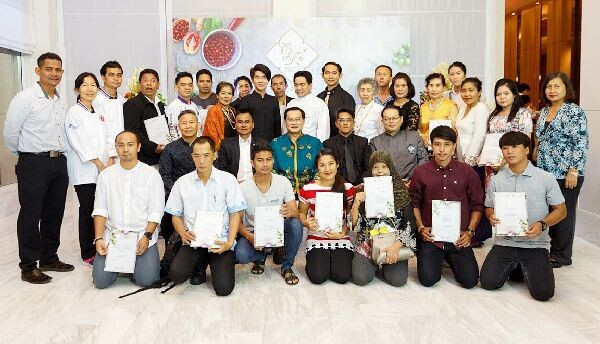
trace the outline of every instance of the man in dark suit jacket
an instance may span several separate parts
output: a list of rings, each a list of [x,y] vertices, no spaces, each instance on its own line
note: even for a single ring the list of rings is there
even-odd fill
[[[140,92],[134,97],[130,99],[123,105],[124,127],[125,130],[131,130],[137,133],[139,137],[141,145],[141,149],[138,155],[138,160],[150,165],[157,165],[162,151],[165,145],[156,143],[149,140],[144,121],[161,115],[166,119],[165,114],[165,104],[160,101],[157,96],[159,85],[159,77],[157,72],[152,69],[145,69],[140,72],[139,78],[140,86]]]
[[[342,108],[337,111],[335,124],[340,134],[331,137],[323,143],[325,148],[332,149],[339,161],[339,173],[350,183],[357,185],[363,182],[363,176],[368,170],[370,156],[372,151],[366,138],[353,134],[354,126],[354,111],[351,109]]]
[[[259,143],[269,144],[266,140],[252,135],[254,124],[252,113],[247,109],[240,109],[235,118],[235,125],[238,136],[226,138],[222,141],[218,156],[213,166],[219,169],[230,173],[237,177],[239,183],[252,177],[253,173],[251,163],[250,152],[252,147]]]
[[[330,122],[330,135],[332,137],[338,134],[337,124],[335,123],[337,111],[342,108],[353,110],[356,108],[356,103],[352,95],[342,88],[339,82],[342,76],[342,68],[340,64],[329,61],[322,68],[322,76],[327,86],[324,91],[320,92],[317,97],[325,101],[329,108]]]

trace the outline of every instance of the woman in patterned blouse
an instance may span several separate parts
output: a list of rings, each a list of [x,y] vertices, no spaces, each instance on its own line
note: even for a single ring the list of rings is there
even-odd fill
[[[562,72],[549,73],[541,86],[541,98],[547,106],[541,110],[536,131],[536,147],[533,155],[539,167],[553,174],[559,184],[564,197],[567,208],[567,217],[550,229],[551,244],[550,257],[552,265],[556,268],[572,264],[572,249],[576,220],[576,204],[583,183],[589,145],[587,121],[585,113],[578,105],[574,104],[574,91],[568,76]]]
[[[220,82],[216,88],[218,103],[213,106],[208,110],[203,132],[203,136],[209,136],[215,143],[218,151],[221,143],[224,138],[237,136],[235,128],[235,110],[231,105],[232,97],[233,99],[234,88],[232,84],[228,82]]]
[[[412,99],[416,93],[415,88],[408,74],[402,72],[398,72],[391,81],[390,92],[392,99],[385,105],[390,105],[392,104],[400,108],[404,123],[406,123],[406,129],[415,131],[418,130],[420,115],[420,106]]]
[[[392,285],[398,287],[406,284],[408,273],[408,260],[397,261],[398,250],[404,246],[416,251],[416,245],[415,235],[416,231],[413,209],[406,186],[396,171],[389,153],[385,151],[376,151],[370,156],[369,167],[371,176],[392,176],[393,186],[395,217],[391,217],[379,219],[375,218],[367,218],[365,212],[365,192],[357,192],[351,211],[352,223],[357,233],[355,252],[352,264],[352,275],[354,283],[358,285],[365,285],[374,279],[378,266],[372,262],[372,247],[370,241],[372,235],[371,231],[376,227],[383,228],[390,232],[395,232],[396,242],[391,246],[385,249],[387,253],[386,264],[381,265],[384,279]]]

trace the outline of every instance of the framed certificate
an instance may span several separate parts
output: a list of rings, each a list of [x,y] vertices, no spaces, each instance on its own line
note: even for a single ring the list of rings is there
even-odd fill
[[[197,211],[197,213],[193,231],[197,239],[190,243],[190,247],[219,248],[219,245],[215,244],[215,241],[222,240],[223,218],[223,212],[205,211]]]
[[[481,166],[491,165],[492,166],[500,166],[503,160],[502,151],[499,146],[499,140],[504,133],[488,133],[485,137],[483,147],[478,160],[478,165]]]
[[[281,205],[275,206],[261,206],[255,208],[254,223],[254,245],[256,248],[271,247],[280,247],[284,246],[284,218],[280,213]]]
[[[168,126],[167,121],[165,116],[160,115],[143,121],[144,123],[149,140],[155,143],[165,145],[171,142],[171,137]]]
[[[343,197],[342,193],[332,192],[316,192],[315,217],[317,219],[319,227],[319,231],[332,232],[342,232],[343,216]]]
[[[124,273],[133,273],[135,269],[137,242],[138,244],[138,232],[124,231],[116,229],[112,229],[110,232],[110,236],[108,239],[108,251],[106,257],[104,271]]]
[[[381,176],[379,177],[364,177],[365,199],[365,209],[367,218],[374,218],[395,217],[392,176]]]
[[[448,242],[454,243],[459,239],[460,235],[461,213],[461,203],[458,201],[432,200],[432,233],[435,241]]]
[[[496,236],[525,236],[524,232],[529,228],[526,196],[526,192],[494,192],[494,211],[495,215],[501,222],[495,226]]]

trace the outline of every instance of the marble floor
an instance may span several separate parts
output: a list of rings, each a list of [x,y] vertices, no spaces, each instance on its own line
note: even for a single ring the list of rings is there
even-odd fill
[[[217,297],[208,285],[192,286],[188,284],[177,286],[166,294],[151,290],[123,299],[117,297],[136,289],[126,278],[120,278],[114,286],[105,290],[94,290],[91,281],[91,269],[80,264],[76,230],[76,198],[70,189],[62,232],[62,242],[59,254],[62,260],[76,264],[76,270],[68,273],[50,273],[55,279],[48,285],[32,285],[20,281],[15,226],[18,209],[15,184],[0,188],[0,300],[0,343],[7,343],[331,343],[600,343],[600,248],[578,236],[575,245],[575,265],[556,270],[556,295],[551,301],[544,303],[533,301],[523,284],[508,283],[501,290],[492,292],[480,289],[464,290],[457,286],[449,271],[445,270],[443,279],[434,288],[424,288],[417,283],[415,261],[410,262],[409,280],[406,286],[395,289],[378,280],[363,288],[352,284],[340,285],[330,282],[320,286],[311,285],[304,271],[304,255],[300,254],[296,261],[300,284],[296,286],[286,286],[269,259],[265,275],[251,275],[249,266],[238,266],[236,270],[236,288],[229,297]],[[475,251],[481,264],[490,244]],[[578,232],[592,232],[593,218],[580,223],[592,227]]]

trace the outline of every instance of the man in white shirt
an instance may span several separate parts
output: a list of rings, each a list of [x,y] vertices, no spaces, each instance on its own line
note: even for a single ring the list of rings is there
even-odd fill
[[[137,159],[137,155],[141,148],[141,143],[136,133],[132,131],[123,131],[117,137],[115,141],[119,162],[103,170],[98,176],[93,213],[95,234],[94,242],[97,252],[93,266],[93,282],[95,287],[101,289],[107,288],[115,282],[118,276],[118,272],[105,271],[106,255],[110,253],[109,241],[120,231],[137,232],[138,242],[135,251],[136,257],[133,281],[138,285],[144,287],[152,284],[159,279],[160,260],[157,245],[158,232],[157,228],[162,218],[164,206],[164,187],[158,171]]]
[[[254,121],[250,110],[242,109],[236,114],[235,121],[235,125],[238,136],[226,138],[222,141],[219,151],[218,157],[214,164],[216,168],[230,173],[235,176],[239,182],[243,182],[244,180],[251,179],[253,174],[251,162],[251,148],[260,143],[267,144],[267,141],[252,134],[254,126]]]
[[[60,244],[60,229],[63,217],[68,183],[67,163],[64,154],[66,144],[64,126],[66,107],[56,90],[64,72],[61,58],[55,53],[44,53],[38,59],[35,71],[39,78],[38,82],[18,93],[11,101],[8,108],[4,125],[4,137],[7,148],[14,154],[18,154],[19,158],[16,167],[20,208],[17,224],[17,233],[21,273],[22,280],[30,283],[41,284],[50,282],[51,277],[41,271],[70,271],[74,269],[73,265],[63,263],[58,259],[57,251]]]
[[[284,218],[284,250],[281,269],[281,274],[287,285],[296,285],[299,280],[292,269],[294,261],[303,237],[303,227],[298,218],[298,212],[293,188],[290,182],[286,177],[272,173],[274,161],[272,148],[267,144],[258,144],[252,148],[252,166],[256,172],[253,176],[240,184],[241,189],[248,206],[243,217],[243,222],[240,227],[238,241],[235,249],[236,261],[241,264],[252,262],[253,266],[251,270],[253,274],[262,274],[264,270],[266,255],[265,251],[255,247],[255,239],[254,228],[256,207],[265,206],[281,206],[280,213]],[[274,254],[274,264],[276,259]]]
[[[294,74],[294,81],[295,91],[298,97],[292,100],[288,103],[287,108],[296,107],[301,108],[306,114],[303,132],[305,134],[316,137],[322,142],[329,138],[330,134],[330,124],[329,109],[325,102],[312,94],[312,74],[307,71],[299,71]]]
[[[214,141],[210,137],[202,136],[195,140],[192,146],[192,156],[196,170],[179,178],[175,183],[171,191],[165,210],[172,215],[175,229],[182,239],[183,245],[174,258],[170,268],[169,275],[174,283],[181,284],[191,277],[196,267],[210,265],[212,284],[217,295],[222,296],[228,295],[233,291],[235,284],[235,257],[233,249],[241,220],[242,211],[246,209],[246,203],[236,179],[233,175],[213,167],[213,163],[216,157],[216,149]],[[195,224],[198,211],[210,212],[215,216],[222,216],[220,240],[215,240],[214,244],[218,248],[190,247],[191,242],[196,239],[196,232],[203,230],[202,223]]]
[[[120,132],[124,130],[123,105],[126,101],[124,97],[118,93],[118,88],[122,86],[123,70],[118,61],[108,61],[100,68],[100,74],[104,85],[99,90],[97,97],[93,100],[93,106],[96,111],[102,114],[107,124],[107,130],[112,136],[111,141],[113,141]]]
[[[179,72],[175,79],[175,88],[178,94],[177,98],[172,101],[165,109],[171,141],[172,143],[181,137],[181,132],[178,125],[179,117],[180,113],[185,110],[192,110],[197,115],[199,127],[198,133],[202,133],[205,120],[207,114],[206,110],[199,112],[198,108],[195,103],[190,100],[193,94],[193,76],[188,72]]]

